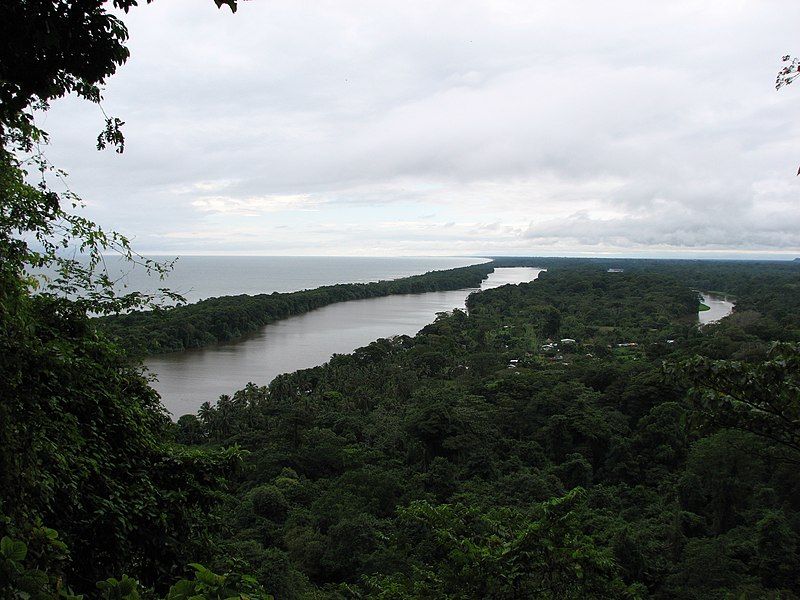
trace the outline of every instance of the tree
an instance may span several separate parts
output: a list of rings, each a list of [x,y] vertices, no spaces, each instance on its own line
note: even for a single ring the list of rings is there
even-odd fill
[[[784,55],[781,60],[786,64],[778,73],[776,80],[776,89],[779,90],[783,87],[791,84],[800,74],[800,59],[793,57],[790,55]]]
[[[609,551],[598,546],[593,538],[583,532],[578,512],[585,492],[577,488],[566,496],[535,506],[531,515],[512,509],[483,510],[458,504],[433,506],[425,502],[416,502],[399,512],[403,525],[402,549],[402,559],[413,561],[401,572],[367,578],[368,590],[377,597],[405,599],[420,598],[635,598],[640,592],[640,586],[625,586]]]
[[[790,55],[784,55],[781,60],[784,64],[784,67],[780,69],[776,78],[776,89],[779,90],[783,87],[790,85],[800,74],[800,59],[793,57]],[[798,169],[797,175],[800,176],[800,169]]]
[[[35,131],[31,109],[44,108],[54,99],[73,93],[96,103],[102,99],[101,86],[130,56],[125,44],[129,35],[124,23],[108,11],[110,4],[102,0],[11,0],[0,4],[0,141],[4,147],[11,140],[19,140]],[[98,148],[112,143],[122,152],[124,142],[118,128],[123,124],[119,119],[106,117],[106,129],[98,137]],[[112,6],[127,12],[138,4],[138,0],[113,0]],[[218,7],[227,4],[235,13],[238,0],[214,0]]]
[[[704,427],[724,427],[744,430],[771,441],[780,452],[782,458],[800,463],[800,344],[776,343],[772,347],[766,359],[756,364],[725,360],[712,360],[700,357],[684,362],[679,368],[690,384],[689,399],[700,425]]]
[[[155,299],[138,293],[118,295],[108,274],[101,269],[103,251],[112,250],[162,275],[168,267],[135,255],[127,239],[68,211],[78,207],[80,199],[70,192],[57,193],[48,186],[47,175],[63,176],[38,149],[48,136],[34,125],[33,110],[45,109],[51,100],[73,92],[99,104],[102,84],[127,58],[125,25],[108,11],[109,5],[100,0],[19,0],[0,3],[0,399],[0,511],[22,530],[40,521],[58,529],[71,551],[63,569],[77,585],[90,589],[110,571],[125,570],[149,585],[165,586],[165,578],[195,550],[210,524],[208,513],[225,484],[225,476],[241,459],[237,449],[208,452],[178,448],[171,441],[172,428],[156,393],[124,353],[97,333],[87,314],[113,312],[147,304]],[[97,146],[112,145],[123,151],[119,119],[108,119]],[[46,266],[56,269],[58,276],[43,285],[29,275],[29,269]],[[62,255],[67,248],[89,255],[88,264]],[[126,11],[137,4],[135,0],[116,0],[112,5]],[[38,170],[39,184],[29,182]]]
[[[125,44],[129,35],[123,22],[108,11],[112,7],[128,11],[138,4],[137,0],[114,0],[111,5],[103,0],[11,0],[0,4],[0,211],[0,255],[4,288],[12,280],[22,280],[26,268],[47,266],[56,267],[60,275],[47,285],[47,290],[81,299],[84,306],[96,312],[114,312],[152,302],[155,298],[134,293],[118,297],[113,290],[113,283],[105,272],[96,272],[104,251],[112,251],[141,264],[149,271],[163,276],[169,267],[136,255],[125,237],[114,232],[107,233],[93,223],[68,211],[81,205],[79,197],[69,191],[57,193],[48,185],[47,175],[63,178],[64,174],[49,163],[39,148],[48,141],[47,133],[35,126],[34,111],[47,109],[51,101],[72,93],[98,104],[102,101],[102,86],[130,56]],[[112,145],[121,153],[124,148],[121,119],[106,117],[104,129],[97,138],[98,150]],[[69,247],[89,256],[88,265],[64,258],[57,252]],[[235,12],[238,0],[214,0],[219,8],[225,3]],[[29,185],[30,171],[39,171],[40,184]]]

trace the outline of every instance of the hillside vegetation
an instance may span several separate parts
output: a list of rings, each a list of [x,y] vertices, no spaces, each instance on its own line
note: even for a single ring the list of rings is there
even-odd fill
[[[73,94],[99,104],[106,81],[127,60],[128,33],[120,16],[138,5],[135,0],[94,1],[0,1],[0,242],[0,599],[19,600],[108,600],[433,599],[798,599],[800,592],[800,271],[797,263],[503,258],[494,263],[389,282],[335,286],[289,294],[215,299],[166,311],[148,311],[156,299],[138,293],[119,295],[103,265],[105,253],[116,253],[160,276],[169,268],[135,254],[125,236],[104,230],[74,212],[82,201],[62,183],[64,174],[40,152],[49,136],[36,125],[49,102]],[[493,267],[516,265],[548,268],[536,282],[477,293],[468,299],[469,310],[443,314],[416,335],[382,339],[318,367],[280,376],[267,387],[249,386],[172,424],[135,355],[178,350],[236,338],[274,320],[341,300],[476,286]],[[692,290],[719,290],[736,296],[736,311],[716,325],[697,327],[698,293]],[[124,150],[123,120],[104,114],[97,147]],[[59,274],[44,285],[27,275],[38,268]],[[215,0],[216,5],[236,9],[237,0]]]
[[[268,388],[249,387],[178,422],[178,439],[203,446],[238,444],[251,452],[236,491],[221,510],[223,523],[210,564],[222,570],[241,559],[278,597],[503,598],[655,597],[662,598],[795,597],[798,593],[800,522],[797,421],[784,427],[781,420],[796,414],[797,346],[772,346],[764,332],[782,331],[787,340],[797,331],[798,313],[766,314],[773,300],[770,294],[745,295],[757,286],[731,281],[749,310],[701,330],[696,325],[697,295],[673,272],[682,265],[612,274],[588,262],[552,267],[535,282],[477,293],[469,297],[469,312],[440,317],[416,336],[381,340],[320,367],[277,378]],[[737,399],[745,383],[758,410],[754,413]],[[799,279],[776,269],[771,286]],[[770,418],[761,420],[765,397],[774,404]]]
[[[796,267],[737,264],[722,273],[714,263],[627,263],[622,274],[592,261],[553,261],[536,282],[475,293],[468,300],[469,311],[442,315],[416,335],[381,340],[315,368],[277,377],[268,387],[248,387],[170,425],[154,393],[129,359],[68,301],[16,294],[14,313],[5,313],[3,404],[3,467],[0,584],[47,599],[67,589],[108,597],[162,596],[216,598],[245,593],[250,597],[303,598],[795,598],[800,592],[796,575],[800,562],[800,431],[798,427],[799,320]],[[704,276],[714,288],[736,293],[738,310],[718,324],[697,327],[698,283]]]

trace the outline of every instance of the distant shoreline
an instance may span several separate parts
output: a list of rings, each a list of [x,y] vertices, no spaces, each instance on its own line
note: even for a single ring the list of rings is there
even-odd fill
[[[112,337],[133,356],[141,356],[183,351],[239,339],[270,323],[342,301],[406,294],[476,288],[496,267],[491,262],[445,270],[432,271],[419,275],[367,283],[348,283],[322,286],[293,292],[274,292],[270,294],[220,296],[164,310],[142,311],[97,318],[98,328]]]

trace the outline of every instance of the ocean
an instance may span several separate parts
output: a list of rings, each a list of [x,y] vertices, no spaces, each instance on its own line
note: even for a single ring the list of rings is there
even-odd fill
[[[458,257],[310,257],[225,256],[183,256],[178,259],[173,270],[164,281],[148,275],[142,267],[128,265],[115,256],[106,260],[108,271],[121,290],[147,292],[165,287],[184,296],[188,302],[219,296],[245,294],[252,295],[264,293],[296,291],[341,283],[361,283],[400,278],[436,270],[443,270],[483,263],[489,260],[485,258]],[[164,261],[174,257],[148,257]]]

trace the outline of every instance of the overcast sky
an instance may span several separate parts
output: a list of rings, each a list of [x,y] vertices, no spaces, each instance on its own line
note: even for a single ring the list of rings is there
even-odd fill
[[[783,53],[800,53],[800,4],[794,0],[464,1],[245,1],[235,15],[207,0],[158,0],[123,17],[130,31],[131,58],[108,83],[104,110],[125,120],[126,150],[122,156],[93,149],[103,119],[96,106],[72,99],[57,102],[41,122],[54,139],[47,156],[70,173],[70,187],[86,199],[88,216],[135,239],[135,246],[144,253],[320,255],[501,255],[800,256],[800,98],[800,82],[777,93],[773,84]]]

